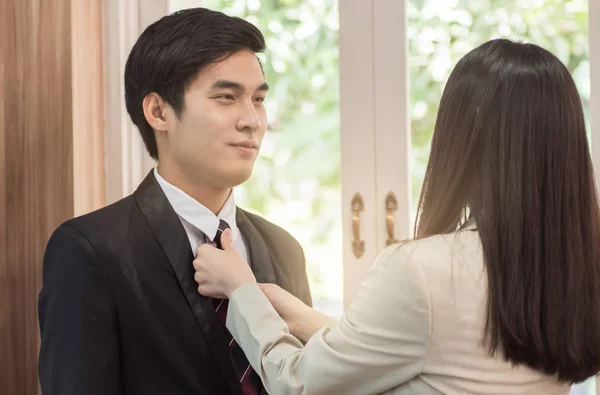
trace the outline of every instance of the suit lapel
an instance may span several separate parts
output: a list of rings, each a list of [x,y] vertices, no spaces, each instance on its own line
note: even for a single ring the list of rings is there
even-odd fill
[[[239,229],[245,240],[245,244],[248,251],[249,260],[254,274],[258,283],[276,283],[276,278],[274,270],[272,258],[262,236],[257,229],[248,218],[243,210],[237,208],[236,213],[236,222]]]
[[[147,220],[156,238],[166,255],[168,260],[171,265],[189,305],[192,310],[210,349],[214,359],[232,393],[240,393],[240,387],[229,356],[229,348],[223,337],[222,329],[218,326],[211,299],[198,294],[196,281],[194,281],[193,256],[188,238],[182,225],[177,215],[151,172],[140,185],[134,194],[137,203]],[[195,336],[192,332],[189,336]]]

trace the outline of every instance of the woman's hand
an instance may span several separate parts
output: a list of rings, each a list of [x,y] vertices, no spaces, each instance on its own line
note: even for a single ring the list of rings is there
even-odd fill
[[[209,244],[205,244],[199,247],[197,251],[197,256],[193,263],[195,271],[194,279],[198,284],[198,292],[205,296],[220,298],[229,298],[231,294],[240,286],[246,283],[255,283],[256,279],[248,264],[240,255],[234,247],[231,238],[231,229],[226,229],[221,236],[222,251]]]
[[[260,287],[278,313],[284,320],[288,326],[290,333],[305,343],[320,329],[327,324],[328,316],[313,309],[305,304],[300,300],[275,284],[259,284]]]

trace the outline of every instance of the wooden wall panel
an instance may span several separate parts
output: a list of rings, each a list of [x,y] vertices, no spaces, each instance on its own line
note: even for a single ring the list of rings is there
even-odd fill
[[[8,336],[8,304],[9,296],[7,272],[8,267],[6,263],[7,259],[6,233],[7,229],[6,208],[6,184],[5,173],[6,153],[4,141],[5,117],[4,107],[8,104],[5,100],[6,90],[3,88],[6,87],[5,77],[6,73],[6,56],[2,54],[7,46],[6,38],[1,35],[5,31],[0,28],[0,174],[3,178],[0,178],[0,338],[4,338]],[[0,385],[6,381],[7,372],[5,366],[0,366]],[[0,355],[6,355],[8,351],[6,342],[0,340]],[[1,15],[5,15],[7,8],[3,2],[0,2],[0,23],[5,22]]]
[[[37,361],[39,346],[39,328],[37,318],[37,298],[41,285],[42,263],[45,246],[51,233],[61,222],[77,214],[99,207],[104,203],[103,143],[102,128],[100,0],[83,2],[63,0],[0,0],[0,393],[32,395],[38,393]],[[78,69],[74,74],[72,64]],[[86,52],[77,52],[84,47]]]

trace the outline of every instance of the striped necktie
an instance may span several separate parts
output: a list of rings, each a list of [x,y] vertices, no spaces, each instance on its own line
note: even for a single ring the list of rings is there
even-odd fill
[[[231,355],[242,389],[243,395],[259,395],[262,388],[262,383],[259,376],[250,365],[243,351],[232,336],[225,326],[229,301],[226,299],[220,299],[212,298],[213,306],[214,306],[218,321],[222,324],[226,339],[229,344],[229,348]],[[222,249],[221,236],[224,230],[231,228],[224,220],[221,220],[214,241],[218,249]]]

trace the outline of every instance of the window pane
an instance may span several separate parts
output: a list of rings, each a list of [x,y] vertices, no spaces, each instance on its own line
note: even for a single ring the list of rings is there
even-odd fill
[[[589,104],[590,92],[588,26],[588,0],[407,0],[410,82],[412,150],[411,164],[412,168],[412,200],[413,220],[428,157],[431,137],[443,86],[453,67],[461,57],[474,48],[488,40],[499,37],[535,43],[551,51],[565,63],[572,74],[582,97],[589,129]]]

